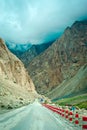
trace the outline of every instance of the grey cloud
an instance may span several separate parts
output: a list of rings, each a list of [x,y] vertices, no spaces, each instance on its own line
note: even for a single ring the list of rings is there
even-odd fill
[[[54,38],[58,36],[67,26],[72,24],[75,20],[81,20],[85,18],[87,18],[87,0],[37,0],[39,1],[31,0],[0,0],[0,37],[2,37],[6,40],[11,41],[18,43],[25,43],[29,42],[33,44],[41,43]]]

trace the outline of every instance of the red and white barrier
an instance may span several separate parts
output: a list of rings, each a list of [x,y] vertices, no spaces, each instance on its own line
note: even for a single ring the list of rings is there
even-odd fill
[[[72,122],[73,120],[73,112],[71,110],[69,113],[69,121]]]
[[[66,110],[53,106],[52,106],[48,104],[43,104],[43,106],[45,106],[47,108],[60,115],[63,117],[66,117],[64,118],[69,119],[70,122],[72,122],[77,126],[81,125],[82,126],[82,130],[87,130],[87,116],[83,116],[82,119],[82,124],[81,121],[81,116],[80,118],[78,113],[74,114],[72,111]],[[73,120],[74,120],[74,121],[73,122]],[[81,123],[81,124],[80,125],[80,123]]]
[[[59,108],[59,114],[62,115],[62,110],[63,109]]]
[[[79,114],[77,112],[75,115],[75,124],[78,125],[79,125]]]
[[[62,113],[61,116],[64,117],[65,110],[62,109]]]
[[[82,130],[87,130],[87,116],[83,116],[82,119],[83,121]]]
[[[68,119],[69,110],[65,110],[65,118]]]

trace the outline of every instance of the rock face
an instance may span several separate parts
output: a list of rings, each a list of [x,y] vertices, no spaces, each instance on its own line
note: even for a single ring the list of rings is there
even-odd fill
[[[82,66],[76,74],[76,75],[71,78],[67,80],[65,80],[58,86],[50,92],[47,94],[47,96],[54,100],[59,99],[70,97],[82,94],[87,93],[87,64],[86,64]]]
[[[20,100],[20,99],[25,100],[25,102],[30,101],[28,100],[33,100],[37,94],[35,90],[34,84],[33,83],[31,79],[25,69],[24,66],[20,60],[9,51],[4,43],[4,42],[1,38],[0,40],[0,102],[1,100],[0,105],[5,102],[5,100],[7,101],[8,99],[8,105],[10,101],[12,102],[16,102],[16,100]],[[11,96],[11,100],[10,98]],[[21,98],[19,99],[17,98]],[[4,98],[4,102],[3,100]]]
[[[82,66],[87,63],[87,21],[76,21],[71,27],[67,27],[64,33],[61,37],[61,38],[57,40],[43,53],[37,57],[28,65],[27,64],[27,69],[31,76],[36,88],[39,93],[46,94],[56,88],[56,86],[60,85],[64,80],[68,80],[74,76],[75,76],[78,71],[81,67]]]
[[[35,89],[34,86],[34,85],[32,81],[28,75],[23,65],[19,59],[11,53],[9,51],[5,45],[2,39],[0,39],[0,75],[3,76],[3,77],[8,79],[19,85],[24,86],[29,90],[33,91]]]

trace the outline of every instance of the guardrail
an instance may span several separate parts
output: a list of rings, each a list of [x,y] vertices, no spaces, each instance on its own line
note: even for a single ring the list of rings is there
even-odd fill
[[[64,118],[70,122],[71,123],[73,123],[77,126],[81,126],[82,128],[82,130],[87,130],[87,116],[83,116],[80,118],[78,113],[74,113],[71,111],[67,109],[57,108],[59,107],[52,106],[48,104],[43,104],[43,106],[58,114],[63,118]]]

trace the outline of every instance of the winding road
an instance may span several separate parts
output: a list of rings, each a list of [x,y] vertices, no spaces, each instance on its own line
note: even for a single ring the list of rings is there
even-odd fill
[[[5,113],[0,115],[0,130],[80,130],[80,128],[78,128],[72,125],[72,124],[70,125],[67,121],[63,120],[59,117],[58,116],[58,115],[49,110],[36,101],[34,103],[15,110],[10,111],[12,112]]]

